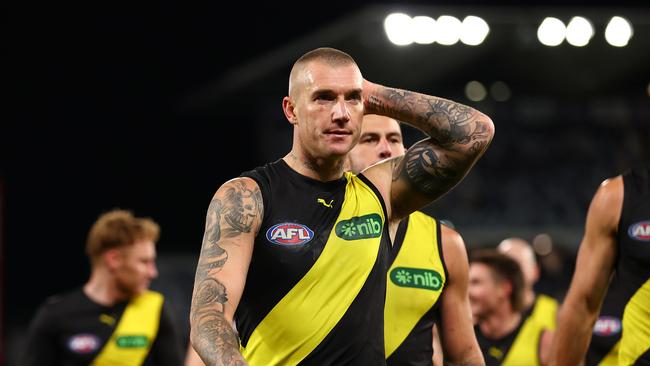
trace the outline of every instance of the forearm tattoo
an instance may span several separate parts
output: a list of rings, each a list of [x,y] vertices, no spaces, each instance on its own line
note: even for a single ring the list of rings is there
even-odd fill
[[[206,225],[199,262],[197,267],[191,313],[192,326],[199,340],[196,346],[201,357],[205,359],[213,360],[219,365],[245,365],[239,351],[238,337],[224,315],[225,305],[228,301],[227,287],[213,276],[220,271],[228,260],[228,253],[223,246],[224,240],[235,237],[243,233],[250,233],[256,217],[261,217],[262,211],[262,199],[259,188],[252,190],[242,183],[238,182],[228,188],[222,198],[214,198],[209,206],[206,219]]]
[[[486,149],[493,136],[493,126],[488,117],[470,107],[445,99],[393,88],[383,88],[380,94],[370,96],[368,101],[373,112],[394,118],[415,126],[431,137],[420,142],[407,151],[406,156],[394,170],[394,179],[405,178],[422,193],[436,198],[446,192],[459,182],[475,162]]]

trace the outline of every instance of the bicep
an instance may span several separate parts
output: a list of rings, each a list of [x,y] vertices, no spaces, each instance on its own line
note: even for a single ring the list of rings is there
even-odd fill
[[[441,225],[443,245],[448,274],[447,284],[441,297],[441,323],[440,331],[444,357],[451,362],[465,362],[469,364],[481,364],[482,356],[475,337],[472,321],[468,293],[468,262],[467,255],[462,237],[453,230]]]
[[[225,183],[215,194],[208,209],[202,247],[197,267],[192,305],[193,317],[204,311],[210,313],[216,311],[224,314],[227,319],[231,320],[244,288],[245,281],[252,254],[253,242],[261,221],[262,213],[262,201],[259,188],[255,182],[247,178],[238,178]]]
[[[622,200],[622,196],[618,191],[617,182],[610,182],[614,184],[607,186],[601,186],[591,202],[587,215],[584,236],[580,245],[574,274],[570,290],[567,297],[567,301],[583,301],[589,313],[593,314],[597,312],[604,297],[612,274],[616,255],[616,233]],[[622,193],[622,180],[620,189]]]

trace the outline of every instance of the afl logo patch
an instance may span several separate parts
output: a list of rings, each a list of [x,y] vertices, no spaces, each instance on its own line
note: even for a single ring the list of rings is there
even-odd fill
[[[611,336],[616,335],[620,333],[622,328],[620,319],[615,317],[607,316],[600,316],[596,322],[593,329],[593,333],[599,336]]]
[[[629,227],[628,231],[628,235],[633,239],[640,241],[650,241],[650,221],[644,221],[633,224]]]
[[[70,350],[75,353],[82,354],[86,354],[91,353],[97,350],[100,345],[100,341],[98,337],[94,335],[90,334],[78,334],[71,337],[68,341],[67,345]]]
[[[310,241],[314,236],[314,232],[305,225],[297,223],[281,223],[273,226],[267,230],[266,235],[267,240],[275,244],[286,246],[297,246],[302,245]]]

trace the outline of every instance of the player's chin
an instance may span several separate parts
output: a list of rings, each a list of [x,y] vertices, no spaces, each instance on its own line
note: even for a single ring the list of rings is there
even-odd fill
[[[347,148],[346,146],[333,146],[329,149],[330,155],[343,156],[344,156],[353,149],[348,144]]]
[[[331,139],[328,144],[329,150],[334,154],[346,155],[353,147],[352,140],[351,138],[338,138],[336,139]]]

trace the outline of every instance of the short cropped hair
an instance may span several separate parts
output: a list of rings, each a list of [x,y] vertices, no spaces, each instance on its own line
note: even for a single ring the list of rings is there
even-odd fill
[[[301,64],[306,63],[313,60],[318,60],[333,66],[339,66],[349,64],[356,64],[355,60],[347,53],[343,51],[333,48],[327,47],[322,47],[310,51],[304,54],[294,63],[294,67]]]
[[[111,249],[125,247],[132,245],[137,242],[143,240],[150,240],[157,243],[160,232],[160,227],[156,222],[149,218],[143,218],[135,217],[130,211],[118,209],[114,209],[99,216],[89,231],[86,243],[86,253],[93,263],[105,252]]]
[[[490,267],[494,279],[498,282],[507,281],[511,284],[512,290],[510,296],[510,300],[513,310],[520,312],[524,310],[524,280],[523,273],[517,261],[507,255],[492,249],[480,249],[472,252],[469,259],[469,263],[480,263]]]
[[[355,60],[347,53],[337,49],[328,47],[322,47],[310,51],[304,54],[294,63],[290,73],[289,90],[289,95],[291,95],[294,79],[300,70],[308,63],[315,60],[325,63],[330,66],[335,67],[348,65],[350,64],[357,65]]]

